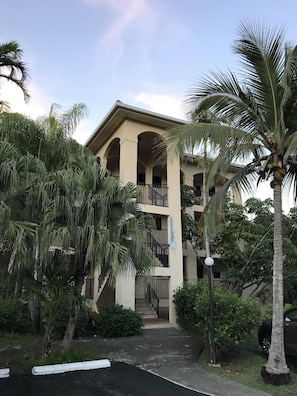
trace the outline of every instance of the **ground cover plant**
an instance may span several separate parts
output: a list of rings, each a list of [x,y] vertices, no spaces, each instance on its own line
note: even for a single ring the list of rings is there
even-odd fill
[[[255,330],[244,344],[242,344],[226,361],[221,363],[220,367],[214,367],[209,365],[209,350],[206,348],[200,356],[199,359],[199,366],[210,373],[221,377],[267,393],[276,396],[297,396],[297,374],[291,371],[291,384],[276,386],[269,384],[265,384],[259,372],[259,365],[265,364],[266,358],[259,350],[257,343],[257,335]],[[297,359],[292,357],[287,357],[287,359],[289,366],[293,365],[297,369]]]
[[[8,353],[4,355],[4,361],[2,357],[0,360],[0,367],[9,367],[12,374],[31,373],[33,367],[36,366],[57,364],[77,362],[93,360],[98,358],[98,356],[84,348],[70,348],[67,352],[62,352],[57,349],[53,350],[50,356],[46,358],[40,358],[40,352],[36,350],[24,347],[21,352],[17,350],[13,351],[13,353]]]

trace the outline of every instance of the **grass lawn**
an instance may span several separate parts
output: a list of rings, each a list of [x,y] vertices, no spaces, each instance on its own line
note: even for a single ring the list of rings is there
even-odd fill
[[[70,350],[64,353],[61,353],[57,350],[53,350],[52,354],[47,359],[41,360],[40,355],[42,341],[42,337],[29,334],[23,335],[17,335],[13,334],[0,337],[0,368],[10,367],[12,374],[30,374],[33,367],[39,365],[63,363],[82,361],[93,360],[98,358],[92,353],[83,348],[70,348]]]
[[[291,371],[291,377],[292,381],[289,385],[275,386],[263,383],[260,373],[262,365],[267,361],[264,355],[258,350],[257,339],[254,334],[245,345],[241,346],[237,353],[228,359],[228,361],[221,363],[221,367],[212,367],[208,365],[208,359],[209,355],[206,350],[199,358],[199,366],[209,373],[225,378],[252,388],[254,388],[275,396],[297,396],[297,375]],[[295,358],[295,367],[297,367],[297,358]]]

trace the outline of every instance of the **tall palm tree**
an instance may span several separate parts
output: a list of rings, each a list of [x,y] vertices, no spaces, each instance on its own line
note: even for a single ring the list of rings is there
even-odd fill
[[[273,191],[274,211],[273,302],[273,314],[271,344],[268,360],[262,369],[262,375],[265,381],[275,383],[284,383],[291,380],[285,357],[284,348],[283,319],[283,257],[282,224],[282,191],[284,186],[294,186],[294,193],[296,197],[297,149],[297,48],[284,43],[284,29],[271,27],[261,23],[242,22],[238,28],[239,38],[235,41],[233,49],[241,58],[242,70],[239,80],[230,70],[226,73],[215,72],[198,83],[189,97],[189,102],[196,113],[208,111],[221,121],[215,124],[204,123],[190,124],[178,128],[171,132],[167,142],[172,152],[180,155],[207,140],[209,146],[215,153],[215,158],[208,177],[209,183],[218,175],[227,171],[230,165],[238,160],[244,160],[246,164],[232,177],[225,184],[213,198],[208,211],[209,216],[215,213],[215,209],[231,187],[250,190],[253,179],[259,182],[268,180]]]
[[[45,173],[45,169],[44,164],[35,157],[28,153],[24,155],[20,154],[15,145],[5,140],[0,140],[0,241],[0,262],[4,256],[9,259],[4,261],[8,266],[7,271],[11,274],[10,287],[15,280],[15,294],[21,288],[20,277],[20,268],[24,267],[27,262],[30,255],[30,250],[29,246],[32,242],[36,231],[37,225],[27,213],[30,187],[43,177]],[[32,255],[28,260],[32,262]]]
[[[44,132],[45,143],[40,152],[40,157],[45,163],[48,170],[54,171],[64,166],[78,156],[81,150],[81,145],[71,138],[81,120],[89,113],[86,105],[82,103],[77,103],[72,106],[66,111],[61,111],[61,107],[58,103],[53,103],[48,114],[38,119],[38,121]]]
[[[23,50],[19,46],[19,44],[15,41],[11,41],[6,43],[0,43],[0,77],[12,82],[18,86],[22,90],[24,95],[25,101],[28,101],[29,97],[30,97],[26,87],[26,84],[29,77],[28,70],[26,64],[22,60]]]

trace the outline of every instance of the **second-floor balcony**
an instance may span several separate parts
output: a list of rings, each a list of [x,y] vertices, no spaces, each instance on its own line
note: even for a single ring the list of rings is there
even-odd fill
[[[138,202],[142,204],[147,204],[156,206],[160,206],[167,207],[168,205],[168,189],[167,185],[162,185],[142,184],[138,184],[138,187],[141,191],[141,195],[138,199]]]

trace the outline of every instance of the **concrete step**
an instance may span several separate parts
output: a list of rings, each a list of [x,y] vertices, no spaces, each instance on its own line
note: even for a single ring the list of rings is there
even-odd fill
[[[141,314],[144,320],[145,319],[157,319],[158,317],[157,313],[155,311],[151,305],[151,304],[146,301],[143,299],[137,299],[136,302],[135,307],[135,311]]]
[[[140,313],[142,316],[143,320],[150,319],[158,319],[158,315],[156,313],[154,314],[150,314]]]

